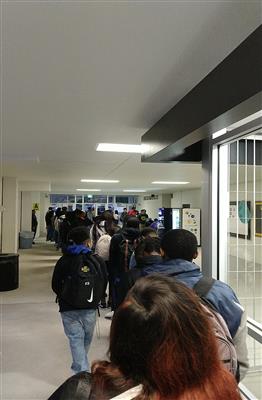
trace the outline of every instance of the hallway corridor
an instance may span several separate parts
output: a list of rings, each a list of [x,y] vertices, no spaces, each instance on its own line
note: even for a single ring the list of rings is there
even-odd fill
[[[53,268],[60,255],[54,248],[53,244],[49,244],[40,239],[32,249],[26,250],[19,250],[20,278],[19,290],[0,293],[1,315],[1,352],[2,356],[1,365],[1,385],[0,400],[46,400],[59,384],[71,375],[71,359],[69,347],[63,329],[54,294],[51,289],[51,280]],[[99,329],[96,329],[89,354],[90,360],[104,358],[107,350],[108,336],[110,322],[102,317],[107,311],[102,310],[99,322],[101,336],[98,339]]]

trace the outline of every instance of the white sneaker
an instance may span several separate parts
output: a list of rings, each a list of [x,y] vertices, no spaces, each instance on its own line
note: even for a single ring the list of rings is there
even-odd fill
[[[114,312],[115,311],[112,311],[108,312],[106,315],[105,313],[105,318],[108,319],[112,320],[111,319],[113,318]]]

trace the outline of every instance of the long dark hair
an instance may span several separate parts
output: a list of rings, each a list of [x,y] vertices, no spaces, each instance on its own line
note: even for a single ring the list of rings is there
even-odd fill
[[[218,357],[216,341],[206,315],[198,299],[190,289],[170,278],[159,275],[152,275],[145,278],[139,279],[130,291],[125,301],[115,313],[111,327],[109,353],[110,363],[101,370],[102,364],[97,362],[94,366],[94,388],[103,387],[104,393],[100,394],[99,400],[109,399],[106,394],[107,388],[105,381],[113,383],[117,389],[117,378],[122,381],[120,387],[116,390],[115,395],[139,383],[143,384],[143,392],[135,398],[141,400],[150,399],[155,393],[159,395],[159,399],[200,400],[222,400],[226,399],[235,400],[240,400],[236,383],[233,376],[223,367]],[[112,375],[112,381],[107,377]],[[115,372],[110,374],[110,369]]]

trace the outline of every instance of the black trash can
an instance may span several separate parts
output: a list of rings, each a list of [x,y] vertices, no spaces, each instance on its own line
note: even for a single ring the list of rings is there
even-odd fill
[[[0,255],[0,291],[7,291],[17,289],[19,285],[19,261],[18,259],[19,255],[17,254],[13,254],[3,253],[1,254]]]

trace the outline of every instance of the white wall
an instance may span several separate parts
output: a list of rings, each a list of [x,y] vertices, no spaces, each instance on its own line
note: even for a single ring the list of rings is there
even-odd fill
[[[39,192],[34,191],[32,192],[31,193],[31,210],[34,203],[38,203],[39,205],[39,211],[36,211],[36,216],[38,221],[38,225],[36,235],[36,237],[38,237],[40,236],[41,224],[41,216],[44,215],[45,215],[45,210],[42,210],[40,205],[41,203],[41,193]],[[31,226],[30,229],[31,231]]]
[[[38,228],[41,236],[45,236],[46,234],[45,215],[50,205],[50,197],[49,193],[40,192],[40,217],[38,221],[39,225],[39,227]]]
[[[18,199],[18,188],[17,179],[13,177],[4,177],[3,182],[3,202],[4,210],[2,218],[2,253],[16,253],[18,248],[18,227],[19,223],[18,218],[18,208],[19,204]]]
[[[146,209],[146,211],[149,217],[153,219],[158,217],[158,209],[164,207],[168,208],[171,207],[171,194],[155,194],[159,197],[157,199],[145,200],[144,201],[144,196],[139,196],[137,205],[137,209],[140,211],[142,209]]]
[[[21,209],[20,207],[21,213],[21,228],[20,226],[21,231],[31,231],[32,207],[32,197],[31,192],[23,192],[25,191],[21,192]]]
[[[179,191],[173,193],[173,197],[171,200],[171,207],[174,208],[182,208],[183,203],[184,204],[190,204],[190,208],[200,208],[201,210],[201,189],[193,189],[189,190]]]

